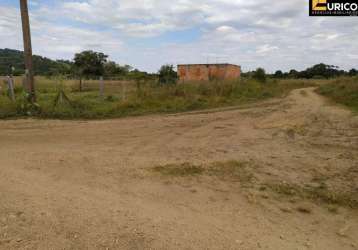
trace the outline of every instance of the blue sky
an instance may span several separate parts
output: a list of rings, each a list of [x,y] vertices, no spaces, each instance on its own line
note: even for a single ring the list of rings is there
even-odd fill
[[[71,59],[75,53],[88,49],[104,52],[113,60],[121,64],[129,64],[142,70],[154,72],[163,64],[222,62],[240,64],[245,71],[264,66],[270,73],[277,70],[303,69],[313,64],[322,62],[337,65],[345,69],[358,68],[358,49],[354,42],[358,37],[358,17],[308,17],[308,0],[273,1],[267,0],[246,1],[242,0],[143,0],[41,0],[29,0],[34,53],[56,59]],[[0,48],[23,49],[18,1],[0,0],[0,31],[2,35],[0,42]]]

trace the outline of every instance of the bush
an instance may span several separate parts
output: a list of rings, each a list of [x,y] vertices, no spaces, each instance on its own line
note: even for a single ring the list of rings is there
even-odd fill
[[[41,111],[40,105],[37,103],[33,103],[29,101],[30,99],[30,94],[26,93],[27,92],[22,92],[21,96],[16,101],[16,109],[18,114],[26,116],[31,116],[39,114]]]
[[[358,111],[358,77],[349,78],[347,77],[345,78],[340,78],[330,82],[331,83],[321,85],[317,91],[318,91],[318,93],[328,97],[335,101],[335,102],[343,104],[351,108],[356,111]]]
[[[162,84],[175,84],[177,80],[177,74],[174,69],[174,66],[172,65],[163,65],[160,69],[158,73],[159,75],[159,82]]]
[[[258,81],[262,83],[266,82],[266,73],[264,69],[262,68],[258,68],[253,74],[253,78]]]

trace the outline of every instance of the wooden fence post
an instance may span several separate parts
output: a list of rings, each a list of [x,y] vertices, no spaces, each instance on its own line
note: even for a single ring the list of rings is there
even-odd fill
[[[99,94],[102,99],[104,95],[104,81],[103,76],[101,76],[99,82]]]
[[[79,82],[79,92],[82,92],[82,87],[83,89],[82,84],[82,77],[81,75]]]
[[[9,76],[7,77],[8,79],[8,89],[10,98],[14,103],[15,99],[14,89],[13,78]]]

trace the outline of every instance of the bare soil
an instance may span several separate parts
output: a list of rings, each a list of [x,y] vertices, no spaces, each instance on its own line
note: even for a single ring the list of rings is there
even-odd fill
[[[273,249],[358,249],[358,209],[355,205],[358,198],[358,118],[342,107],[332,105],[315,93],[313,87],[294,91],[286,98],[272,100],[246,107],[206,111],[174,115],[142,117],[100,121],[71,121],[27,120],[0,121],[0,249]],[[212,164],[230,161],[245,164],[245,177],[249,172],[250,178],[228,178],[213,175],[200,171],[194,171],[195,175],[165,175],[152,169],[163,169],[167,165],[182,166],[189,163],[205,169]],[[317,197],[312,195],[307,198],[296,190],[317,192]]]

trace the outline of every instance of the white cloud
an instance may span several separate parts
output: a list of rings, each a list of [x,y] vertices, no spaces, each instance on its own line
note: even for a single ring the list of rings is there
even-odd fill
[[[258,47],[256,51],[258,55],[259,54],[266,54],[279,49],[277,46],[272,46],[268,44],[264,44],[264,45]]]
[[[77,28],[70,25],[53,24],[53,23],[42,20],[39,13],[36,12],[31,14],[31,28],[33,48],[34,53],[53,58],[72,58],[74,53],[89,49],[102,51],[110,54],[118,52],[122,49],[123,43],[120,39],[110,32],[99,31]],[[22,41],[21,20],[19,16],[19,10],[12,8],[0,6],[0,30],[3,35],[0,41],[0,47],[5,47],[9,48],[22,49],[23,45]]]
[[[119,61],[132,64],[146,70],[155,71],[162,63],[200,63],[220,61],[241,64],[244,69],[252,69],[261,66],[270,71],[280,69],[287,70],[291,68],[301,69],[316,63],[324,62],[341,66],[345,68],[357,67],[356,55],[358,55],[358,48],[354,43],[358,38],[358,19],[353,17],[341,18],[320,17],[314,18],[308,16],[308,2],[300,0],[283,1],[261,0],[252,1],[242,0],[119,0],[72,0],[54,1],[54,6],[45,5],[43,1],[31,0],[32,12],[31,19],[35,52],[47,56],[61,58],[71,58],[73,53],[85,49],[92,49],[102,51]],[[0,31],[2,35],[0,47],[22,48],[21,30],[18,9],[6,7],[0,5]],[[196,33],[194,37],[189,39],[188,30]],[[168,33],[172,34],[170,40],[163,35]]]

